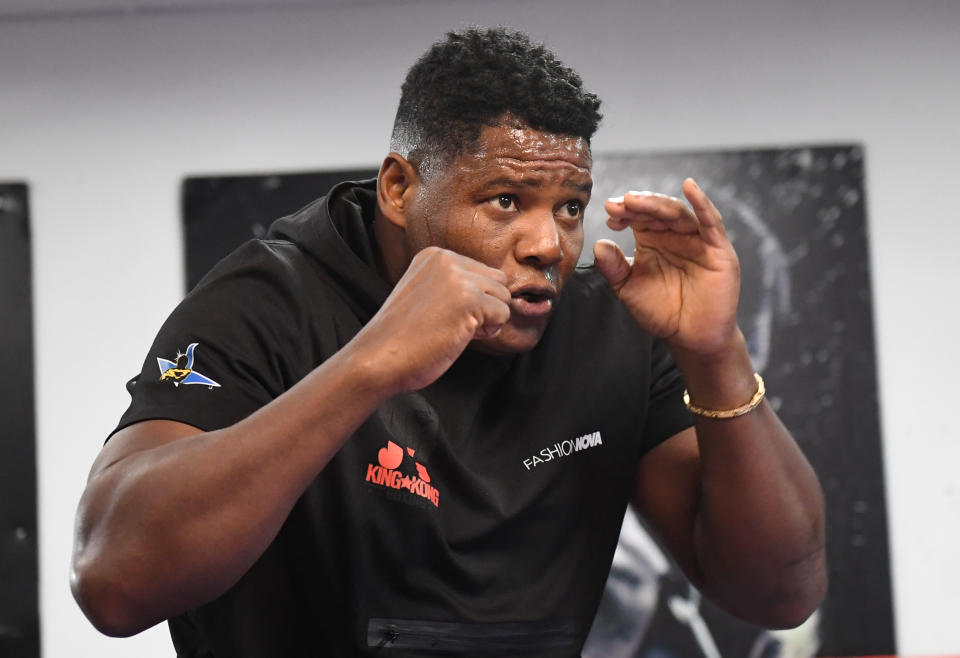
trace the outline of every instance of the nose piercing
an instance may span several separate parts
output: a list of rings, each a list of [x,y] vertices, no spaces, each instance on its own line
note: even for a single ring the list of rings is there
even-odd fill
[[[555,265],[549,267],[544,270],[544,276],[548,283],[556,287],[559,277],[557,268]]]

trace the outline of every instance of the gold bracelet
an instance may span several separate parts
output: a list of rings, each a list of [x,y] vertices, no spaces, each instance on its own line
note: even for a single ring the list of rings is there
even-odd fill
[[[750,400],[745,404],[736,408],[727,410],[713,410],[695,406],[691,403],[689,394],[685,389],[683,397],[684,402],[689,410],[694,414],[713,419],[728,419],[738,417],[748,413],[760,405],[765,396],[765,387],[763,379],[758,373],[753,373],[759,389],[756,392]]]

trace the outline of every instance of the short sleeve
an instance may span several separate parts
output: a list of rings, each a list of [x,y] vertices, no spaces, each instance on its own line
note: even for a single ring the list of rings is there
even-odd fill
[[[114,432],[139,421],[158,419],[176,420],[208,432],[238,422],[280,395],[315,365],[307,341],[309,312],[299,291],[303,275],[291,257],[298,248],[288,243],[250,241],[218,264],[171,313],[151,346],[139,374],[126,384],[132,400]]]
[[[661,340],[654,339],[652,343],[650,368],[651,372],[649,399],[644,431],[644,443],[647,450],[651,449],[681,431],[693,425],[693,419],[683,400],[685,385],[680,372],[675,365],[665,343]]]

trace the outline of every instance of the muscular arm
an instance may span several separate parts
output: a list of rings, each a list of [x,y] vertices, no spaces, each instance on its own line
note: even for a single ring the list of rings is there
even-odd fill
[[[818,481],[792,438],[766,403],[740,418],[715,420],[695,416],[695,427],[671,439],[642,459],[638,475],[636,500],[642,512],[653,522],[690,578],[728,610],[750,621],[769,627],[793,626],[802,622],[822,600],[826,586],[823,500]],[[632,192],[606,203],[609,227],[632,230],[637,244],[632,262],[613,243],[599,242],[595,247],[596,264],[620,299],[643,328],[664,340],[683,375],[693,403],[703,409],[733,409],[750,400],[756,389],[751,362],[735,318],[739,292],[739,263],[716,207],[690,178],[682,189],[691,206],[665,195]]]
[[[796,444],[770,407],[765,402],[753,411],[736,419],[714,420],[695,416],[695,427],[676,435],[644,457],[638,471],[635,503],[652,523],[692,582],[729,612],[754,623],[770,628],[795,626],[805,621],[825,596],[826,580],[823,498],[817,478]],[[698,369],[688,362],[683,370],[693,401],[710,408],[734,408],[750,398],[755,388],[745,348],[730,361]]]
[[[129,635],[215,597],[235,583],[269,545],[304,488],[383,398],[383,394],[347,352],[340,352],[274,402],[230,428],[204,433],[194,427],[170,421],[146,421],[117,432],[96,460],[78,512],[72,586],[78,602],[100,631],[115,635]]]
[[[171,421],[143,421],[120,431],[106,445],[94,465],[78,511],[72,577],[73,593],[89,618],[103,633],[127,636],[215,598],[235,583],[268,547],[303,490],[382,401],[398,392],[422,388],[441,375],[474,337],[495,332],[509,317],[509,294],[503,273],[448,251],[430,248],[417,255],[379,312],[353,340],[284,394],[235,425],[209,432]],[[425,327],[424,316],[435,320]]]

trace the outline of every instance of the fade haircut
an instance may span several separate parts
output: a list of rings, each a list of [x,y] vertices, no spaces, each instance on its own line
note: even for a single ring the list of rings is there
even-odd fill
[[[601,119],[599,98],[583,89],[581,78],[575,71],[561,62],[543,44],[533,43],[526,34],[502,28],[474,28],[448,32],[444,39],[434,44],[409,70],[403,84],[391,139],[391,150],[400,153],[417,168],[421,176],[427,178],[458,156],[476,147],[482,127],[505,124],[528,127],[540,131],[583,138],[589,143]]]

